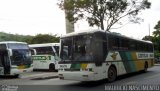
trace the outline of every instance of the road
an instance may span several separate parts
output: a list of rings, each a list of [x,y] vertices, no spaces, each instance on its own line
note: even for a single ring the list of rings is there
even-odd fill
[[[64,80],[60,80],[57,78],[56,77],[57,73],[55,72],[35,72],[24,74],[20,77],[22,78],[1,78],[0,81],[0,85],[5,86],[17,86],[17,90],[14,91],[103,91],[107,90],[118,91],[123,87],[123,90],[127,91],[128,91],[128,89],[126,90],[127,86],[135,86],[131,88],[129,88],[130,91],[132,90],[136,90],[140,88],[139,86],[150,86],[155,87],[150,90],[152,90],[153,89],[158,91],[160,90],[160,69],[160,65],[157,65],[152,68],[148,69],[148,72],[146,73],[139,72],[137,73],[126,75],[125,75],[118,77],[116,81],[112,83],[109,83],[105,80],[94,82],[87,82],[87,83],[76,81]],[[110,89],[113,85],[116,88],[114,89]],[[4,88],[13,88],[11,87],[1,87]],[[8,91],[10,90],[6,90],[2,89],[4,91]],[[158,84],[159,86],[157,86]],[[48,78],[45,78],[46,77]],[[146,88],[145,89],[146,91]],[[1,88],[0,90],[1,91]]]

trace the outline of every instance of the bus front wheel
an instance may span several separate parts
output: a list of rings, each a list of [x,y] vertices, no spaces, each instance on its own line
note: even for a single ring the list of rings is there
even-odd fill
[[[113,66],[111,66],[108,70],[108,82],[112,82],[116,80],[117,74],[116,68]]]
[[[55,65],[53,63],[49,65],[49,70],[51,71],[55,71]]]
[[[147,72],[148,67],[148,63],[146,61],[145,63],[143,72]]]

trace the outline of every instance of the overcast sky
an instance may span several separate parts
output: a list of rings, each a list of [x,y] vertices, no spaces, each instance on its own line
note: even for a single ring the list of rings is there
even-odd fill
[[[35,35],[41,33],[43,34],[46,33],[62,35],[66,34],[65,33],[65,21],[64,12],[58,8],[57,3],[58,0],[0,0],[0,31],[16,34],[31,35]],[[151,35],[153,30],[154,31],[153,27],[154,27],[158,20],[160,20],[160,0],[150,0],[152,3],[151,9],[143,11],[141,15],[144,20],[145,21],[140,24],[129,24],[125,26],[122,28],[114,30],[110,30],[113,32],[118,32],[122,34],[127,36],[141,39],[142,38],[146,35],[149,35],[148,29],[149,30],[148,26],[150,23]],[[77,22],[79,23],[75,24],[75,30],[77,31],[89,29],[87,22]]]

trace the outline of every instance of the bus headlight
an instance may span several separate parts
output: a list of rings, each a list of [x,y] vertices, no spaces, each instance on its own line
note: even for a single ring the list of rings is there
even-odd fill
[[[63,69],[58,69],[59,71],[63,71]]]
[[[85,69],[80,69],[83,71],[89,71],[93,72],[93,69],[91,68],[87,68]]]

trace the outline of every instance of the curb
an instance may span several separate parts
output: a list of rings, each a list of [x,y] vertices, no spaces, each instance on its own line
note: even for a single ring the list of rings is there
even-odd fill
[[[58,75],[54,76],[52,76],[42,77],[33,78],[30,80],[40,80],[51,79],[58,78]]]
[[[160,66],[160,64],[154,64],[154,66]]]

